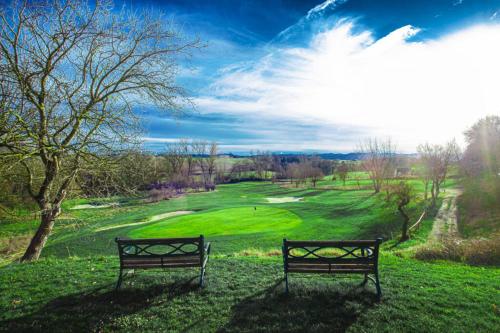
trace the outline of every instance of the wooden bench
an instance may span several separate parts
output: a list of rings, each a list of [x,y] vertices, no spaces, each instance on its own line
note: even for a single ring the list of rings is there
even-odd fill
[[[363,286],[369,280],[375,283],[378,300],[381,296],[381,290],[379,280],[378,265],[379,249],[382,239],[373,240],[324,241],[291,241],[284,238],[282,249],[283,253],[286,294],[289,290],[288,279],[288,273],[349,273],[364,274]]]
[[[115,238],[118,247],[120,262],[120,273],[116,287],[118,289],[122,282],[124,270],[160,268],[177,268],[200,267],[200,274],[199,283],[202,288],[204,284],[204,276],[210,252],[210,243],[205,243],[202,235],[195,238],[179,238],[157,239],[137,239]]]

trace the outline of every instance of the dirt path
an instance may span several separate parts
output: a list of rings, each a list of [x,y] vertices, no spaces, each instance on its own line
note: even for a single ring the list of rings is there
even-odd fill
[[[457,197],[461,194],[461,190],[457,189],[448,189],[446,192],[446,196],[444,197],[443,202],[436,216],[431,233],[429,235],[429,241],[439,241],[446,237],[450,236],[455,238],[459,236],[458,230],[457,219],[457,203],[456,205]]]

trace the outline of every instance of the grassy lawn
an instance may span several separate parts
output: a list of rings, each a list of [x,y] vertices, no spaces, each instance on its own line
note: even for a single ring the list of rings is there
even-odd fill
[[[287,297],[283,293],[281,257],[277,256],[283,238],[296,239],[351,239],[398,236],[400,216],[383,201],[383,194],[373,195],[367,179],[349,180],[345,186],[326,178],[315,188],[298,188],[262,182],[249,182],[219,186],[215,192],[188,195],[172,200],[146,204],[139,198],[112,198],[105,200],[70,200],[65,203],[64,210],[39,262],[27,264],[10,264],[0,268],[0,331],[152,331],[236,332],[247,331],[329,332],[334,331],[407,331],[471,331],[493,332],[500,326],[499,268],[474,267],[448,262],[427,263],[402,256],[398,251],[425,242],[432,225],[432,215],[426,219],[411,241],[392,249],[394,240],[384,244],[380,265],[383,296],[382,303],[375,302],[374,286],[358,287],[363,277],[291,275],[291,294]],[[203,233],[212,244],[212,258],[209,264],[206,289],[199,290],[194,279],[198,272],[194,270],[158,271],[139,272],[126,280],[122,290],[114,292],[119,265],[114,238],[118,236],[141,237],[162,237],[195,236]],[[9,222],[0,224],[0,237],[20,237],[32,231],[36,223]],[[76,205],[109,203],[118,202],[119,206],[97,209],[70,209]],[[410,207],[412,221],[416,221],[424,206],[418,201]],[[166,213],[182,211],[187,215],[163,218]],[[413,184],[417,191],[422,191],[422,183],[414,179]]]
[[[323,332],[342,331],[417,332],[495,332],[500,324],[498,283],[500,273],[498,269],[477,268],[443,262],[430,264],[386,254],[381,259],[381,273],[384,296],[382,302],[376,303],[373,285],[360,288],[361,277],[343,277],[291,275],[291,293],[287,297],[283,292],[281,260],[256,258],[216,258],[209,263],[206,288],[200,290],[191,279],[197,277],[197,271],[187,269],[174,271],[141,271],[128,278],[120,292],[113,291],[119,261],[113,256],[57,259],[47,258],[32,264],[15,264],[2,269],[0,275],[0,331],[115,331],[230,332],[253,331]]]

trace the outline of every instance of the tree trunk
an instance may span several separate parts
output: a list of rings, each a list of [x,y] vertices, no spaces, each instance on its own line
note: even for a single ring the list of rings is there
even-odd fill
[[[382,185],[383,180],[378,178],[377,177],[379,176],[375,175],[373,181],[375,194],[377,194],[381,191]]]
[[[436,202],[435,186],[435,182],[433,181],[432,180],[431,191],[432,203],[432,207],[434,207]]]
[[[428,197],[428,186],[429,182],[427,181],[424,182],[425,186],[424,184],[425,188],[424,195],[424,200],[427,201]]]
[[[59,212],[60,208],[56,206],[56,209],[51,209],[43,210],[41,214],[41,223],[39,227],[31,241],[26,251],[21,259],[21,262],[31,261],[38,260],[44,246],[51,232],[54,225],[55,219],[58,214],[54,214]]]
[[[403,217],[404,221],[403,220],[402,228],[401,241],[405,241],[409,239],[408,231],[409,217],[401,206],[398,206],[398,210]]]
[[[435,187],[435,197],[434,201],[436,201],[438,199],[440,191],[440,183],[438,180]]]

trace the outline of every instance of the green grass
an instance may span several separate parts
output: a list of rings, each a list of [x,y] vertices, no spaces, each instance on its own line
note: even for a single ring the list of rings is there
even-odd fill
[[[363,277],[333,277],[318,275],[290,275],[291,294],[284,296],[281,259],[232,258],[214,259],[209,264],[206,289],[199,290],[191,279],[197,276],[197,271],[188,269],[172,271],[141,271],[126,279],[123,290],[113,292],[118,266],[117,256],[56,259],[47,258],[32,264],[14,264],[2,269],[0,276],[0,331],[44,331],[57,332],[80,331],[153,332],[158,331],[181,332],[305,332],[333,332],[338,331],[361,332],[495,332],[500,324],[498,306],[500,302],[498,290],[499,270],[470,267],[461,264],[439,263],[428,264],[387,254],[382,256],[380,264],[383,293],[382,302],[376,303],[373,285],[358,287]]]
[[[132,238],[175,237],[180,237],[187,235],[195,235],[202,234],[206,237],[219,236],[240,235],[244,234],[279,233],[291,229],[296,228],[302,221],[299,217],[288,210],[266,206],[244,206],[246,207],[231,208],[213,211],[197,214],[193,216],[183,216],[170,219],[132,230],[129,234]]]
[[[380,265],[383,294],[382,303],[376,303],[373,286],[359,288],[362,277],[291,275],[291,296],[283,295],[281,258],[268,256],[279,251],[283,239],[351,239],[399,236],[401,217],[383,199],[385,194],[373,195],[367,179],[360,180],[361,190],[353,179],[344,186],[327,178],[319,183],[317,188],[284,187],[266,182],[249,182],[219,186],[216,192],[195,194],[157,203],[144,203],[140,198],[97,200],[74,199],[67,202],[39,262],[27,264],[11,264],[0,268],[0,331],[12,332],[16,331],[96,331],[243,332],[248,331],[328,332],[337,331],[370,332],[418,331],[493,332],[500,326],[499,268],[469,267],[463,264],[446,262],[424,263],[399,254],[403,250],[425,242],[432,227],[432,216],[428,217],[410,241],[399,245],[392,251],[393,240],[384,244]],[[196,236],[203,233],[212,244],[212,258],[209,264],[206,289],[199,290],[191,279],[197,276],[197,270],[153,271],[139,272],[125,282],[123,291],[113,291],[118,272],[118,260],[114,238],[118,236],[147,237]],[[14,237],[34,231],[35,223],[1,222],[0,235]],[[99,209],[71,210],[74,205],[102,202],[121,202],[119,207]],[[153,216],[186,209],[194,213],[153,222],[149,222]],[[266,198],[289,197],[303,197],[301,202],[270,204]],[[422,202],[416,201],[409,207],[413,223],[424,209]],[[411,180],[417,192],[422,192],[422,182]],[[456,182],[451,181],[445,186],[452,187]]]
[[[135,199],[121,201],[121,206],[116,208],[77,210],[69,210],[73,205],[86,203],[82,200],[70,201],[65,204],[65,213],[56,226],[54,233],[44,251],[44,255],[64,257],[73,255],[114,254],[116,249],[113,239],[120,236],[160,237],[186,234],[194,236],[201,234],[209,235],[214,247],[214,253],[226,255],[252,248],[265,251],[279,249],[283,238],[294,239],[345,239],[383,237],[387,239],[398,233],[401,219],[398,213],[383,200],[383,193],[377,196],[370,190],[349,190],[321,188],[285,188],[269,182],[247,182],[217,186],[216,192],[195,194],[157,203],[147,204]],[[130,224],[147,222],[152,216],[180,210],[196,211],[195,213],[162,221],[135,225]],[[276,204],[269,204],[266,198],[287,197],[302,197],[304,201]],[[422,203],[413,203],[409,209],[413,220],[417,219],[423,208]],[[215,221],[225,221],[220,223],[211,223]],[[270,216],[271,211],[277,213]]]

